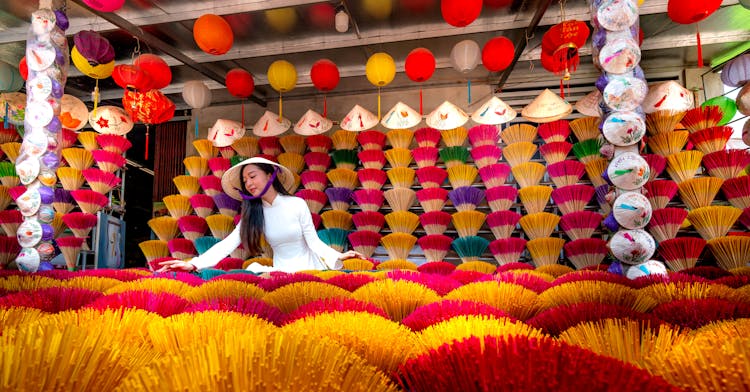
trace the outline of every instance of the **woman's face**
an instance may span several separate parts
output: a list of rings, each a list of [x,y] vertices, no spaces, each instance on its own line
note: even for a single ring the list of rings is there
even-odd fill
[[[270,176],[257,166],[253,164],[248,164],[243,168],[242,177],[247,192],[254,196],[258,196],[263,190],[270,178]]]

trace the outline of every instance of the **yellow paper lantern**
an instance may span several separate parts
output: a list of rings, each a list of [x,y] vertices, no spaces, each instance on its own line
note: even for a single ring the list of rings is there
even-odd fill
[[[270,65],[268,69],[267,75],[269,82],[273,89],[281,93],[285,93],[292,90],[296,86],[297,80],[297,73],[293,64],[285,60],[277,60]]]
[[[371,16],[376,19],[384,19],[388,18],[391,14],[393,6],[393,0],[362,0],[362,6],[365,11]]]
[[[265,11],[265,15],[268,25],[278,32],[283,33],[288,33],[292,31],[296,24],[297,20],[297,14],[294,8],[290,7],[283,8],[278,8]]]
[[[387,85],[394,79],[396,70],[394,61],[392,57],[386,53],[380,52],[372,55],[368,60],[366,64],[366,75],[369,82],[378,87],[382,87]]]
[[[75,67],[83,74],[95,79],[104,79],[111,76],[115,66],[115,62],[114,60],[108,63],[95,66],[92,66],[78,50],[75,45],[71,51],[71,59]]]

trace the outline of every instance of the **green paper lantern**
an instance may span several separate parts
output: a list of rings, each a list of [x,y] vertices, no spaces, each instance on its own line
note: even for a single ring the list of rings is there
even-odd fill
[[[737,112],[737,107],[735,101],[725,96],[719,96],[710,99],[704,102],[701,107],[713,106],[717,106],[722,110],[723,116],[717,125],[721,126],[725,125],[733,119]]]

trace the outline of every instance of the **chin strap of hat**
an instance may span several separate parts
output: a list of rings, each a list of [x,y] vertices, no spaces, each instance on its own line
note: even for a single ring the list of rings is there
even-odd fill
[[[255,200],[261,198],[268,190],[272,185],[276,178],[279,171],[279,167],[275,167],[271,177],[263,189],[258,196],[254,196],[248,193],[241,189],[236,188],[234,189],[238,190],[243,200]]]

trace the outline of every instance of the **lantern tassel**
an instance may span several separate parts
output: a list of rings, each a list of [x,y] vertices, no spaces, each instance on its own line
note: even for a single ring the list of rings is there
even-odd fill
[[[704,67],[704,65],[702,53],[702,49],[700,33],[698,24],[696,22],[696,29],[697,51],[697,59],[698,67],[700,68]]]
[[[195,139],[197,139],[199,135],[199,120],[198,115],[196,112],[195,121],[195,130],[194,128]]]
[[[327,94],[324,94],[324,102],[323,117],[326,118],[327,118]]]
[[[422,89],[420,86],[419,95],[419,111],[421,117],[423,114],[423,96]]]
[[[467,82],[467,90],[468,100],[468,104],[471,104],[472,99],[471,96],[471,82],[469,79]]]
[[[149,126],[150,125],[146,124],[145,142],[144,153],[144,158],[147,162],[148,159],[149,153]]]
[[[5,112],[4,116],[3,125],[4,129],[8,129],[8,125],[9,109],[9,105],[7,101],[5,103]]]
[[[560,95],[563,100],[565,98],[564,85],[563,79],[560,79]]]
[[[283,98],[281,93],[280,92],[279,101],[279,117],[278,122],[282,122],[283,116]]]
[[[381,119],[381,89],[382,88],[378,87],[377,105],[378,117],[378,121],[382,120]]]
[[[94,106],[93,113],[94,117],[96,116],[98,105],[99,97],[99,93],[98,80],[100,79],[96,79],[95,86],[94,90],[92,95],[93,95]]]

